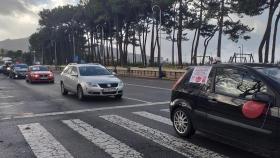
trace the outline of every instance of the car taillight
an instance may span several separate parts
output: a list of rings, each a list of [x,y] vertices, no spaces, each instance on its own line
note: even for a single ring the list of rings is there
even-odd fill
[[[179,84],[180,84],[183,79],[185,75],[182,75],[175,83],[172,88],[172,90],[175,90]]]

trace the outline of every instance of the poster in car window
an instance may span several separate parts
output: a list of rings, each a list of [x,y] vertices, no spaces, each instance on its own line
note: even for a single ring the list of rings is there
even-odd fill
[[[208,82],[208,78],[210,73],[212,69],[212,67],[210,66],[202,66],[200,67],[195,67],[195,68],[190,79],[191,84],[192,83],[205,84]]]

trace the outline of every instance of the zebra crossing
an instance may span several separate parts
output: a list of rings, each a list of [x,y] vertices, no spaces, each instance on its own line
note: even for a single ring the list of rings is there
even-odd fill
[[[0,99],[3,99],[14,98],[14,96],[8,95],[2,92],[0,92]]]
[[[215,152],[194,144],[188,141],[169,134],[140,123],[134,121],[135,118],[131,120],[128,116],[124,116],[112,114],[102,115],[98,117],[105,124],[117,126],[121,129],[134,135],[138,135],[146,141],[152,142],[165,149],[173,151],[176,153],[189,158],[199,157],[204,158],[212,158],[227,157]],[[67,120],[58,120],[68,128],[76,134],[82,137],[104,152],[104,154],[108,155],[113,158],[133,158],[152,157],[152,155],[146,155],[144,154],[132,145],[128,143],[122,142],[122,139],[116,138],[107,133],[102,127],[99,127],[93,123],[88,123],[79,119],[71,119]],[[33,124],[18,125],[18,129],[34,154],[38,158],[73,158],[72,151],[67,149],[54,137],[52,133],[48,132],[47,128],[43,127],[40,123],[31,123]],[[145,118],[168,127],[169,129],[172,124],[169,118],[156,114],[145,111],[136,111],[131,113],[131,114],[141,118]]]

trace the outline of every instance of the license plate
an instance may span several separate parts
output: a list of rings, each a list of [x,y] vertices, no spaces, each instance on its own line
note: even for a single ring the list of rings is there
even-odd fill
[[[117,90],[114,88],[107,88],[102,90],[104,91],[102,92],[113,92]]]
[[[49,78],[45,77],[41,77],[41,80],[47,80]]]

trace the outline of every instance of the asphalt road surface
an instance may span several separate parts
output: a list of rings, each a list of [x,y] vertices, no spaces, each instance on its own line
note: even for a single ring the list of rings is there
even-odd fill
[[[59,80],[60,76],[56,75],[56,84],[29,84],[22,80],[15,80],[9,79],[0,73],[0,158],[31,158],[35,157],[42,158],[59,158],[63,157],[68,158],[105,158],[109,157],[118,158],[136,158],[140,157],[163,158],[200,157],[204,158],[219,157],[248,158],[254,158],[259,157],[252,153],[221,143],[204,134],[198,132],[193,138],[188,140],[180,138],[176,135],[169,119],[168,104],[170,100],[170,92],[173,82],[169,81],[150,80],[146,79],[123,78],[125,85],[125,93],[122,100],[116,100],[109,98],[90,98],[83,102],[78,101],[75,95],[61,96],[60,91]]]

